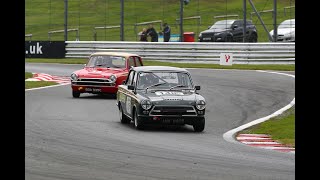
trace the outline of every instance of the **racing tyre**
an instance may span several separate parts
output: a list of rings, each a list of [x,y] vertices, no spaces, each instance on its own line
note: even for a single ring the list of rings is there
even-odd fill
[[[233,40],[232,36],[228,35],[227,35],[225,39],[225,42],[232,42]]]
[[[205,126],[205,118],[201,119],[198,123],[197,121],[193,126],[195,132],[202,132],[204,130]]]
[[[123,124],[129,124],[130,122],[130,120],[124,115],[123,110],[121,104],[119,106],[119,112],[120,122]]]
[[[134,125],[136,129],[140,130],[144,129],[144,126],[140,119],[139,119],[137,111],[135,109],[134,118]]]
[[[254,32],[249,38],[249,42],[257,42],[257,36]]]
[[[79,98],[80,96],[80,92],[74,91],[72,91],[72,94],[74,98]]]

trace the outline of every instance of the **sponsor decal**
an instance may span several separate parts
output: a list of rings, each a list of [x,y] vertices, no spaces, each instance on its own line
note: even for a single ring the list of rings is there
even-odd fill
[[[64,58],[65,56],[65,42],[63,41],[25,41],[25,57],[28,58]]]
[[[126,109],[127,113],[131,115],[131,97],[130,96],[126,96]]]
[[[159,96],[164,95],[184,95],[183,92],[169,91],[158,91],[154,93]]]

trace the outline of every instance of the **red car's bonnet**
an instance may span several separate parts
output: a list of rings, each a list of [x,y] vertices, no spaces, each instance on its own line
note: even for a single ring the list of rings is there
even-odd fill
[[[105,78],[109,78],[112,74],[116,75],[117,73],[121,73],[127,69],[123,68],[100,68],[102,67],[96,68],[92,68],[84,67],[86,68],[76,71],[76,73],[79,77],[79,78],[83,77],[90,78],[98,78],[102,77]]]

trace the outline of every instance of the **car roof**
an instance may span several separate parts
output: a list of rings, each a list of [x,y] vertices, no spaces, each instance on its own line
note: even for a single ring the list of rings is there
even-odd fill
[[[138,67],[132,67],[133,70],[139,72],[146,72],[161,71],[182,72],[189,72],[186,69],[182,68],[167,66],[140,66]]]
[[[290,21],[295,22],[295,19],[288,19],[283,21],[284,22],[289,22]]]
[[[138,56],[140,55],[130,53],[120,52],[97,52],[90,55],[91,56],[100,55],[104,55],[119,56],[129,57],[132,56]]]
[[[243,19],[228,19],[224,20],[216,21],[218,22],[222,22],[226,21],[230,22],[239,21],[243,21]],[[248,22],[252,22],[252,20],[247,19],[246,21]]]
[[[220,20],[214,23],[219,23],[227,21],[228,22],[233,22],[237,20],[234,19],[230,19],[226,20]]]

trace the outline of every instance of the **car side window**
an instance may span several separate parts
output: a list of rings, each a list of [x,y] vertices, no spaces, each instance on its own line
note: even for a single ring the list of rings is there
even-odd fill
[[[134,67],[135,66],[134,62],[134,58],[132,57],[131,56],[128,60],[129,69],[130,67]]]
[[[233,24],[233,26],[237,25],[238,27],[238,28],[243,26],[243,24],[239,21],[235,21]]]
[[[134,71],[130,71],[130,73],[127,80],[126,85],[131,85],[133,80],[134,75]]]
[[[139,57],[135,57],[136,66],[139,67],[137,66],[142,66],[140,61]]]

